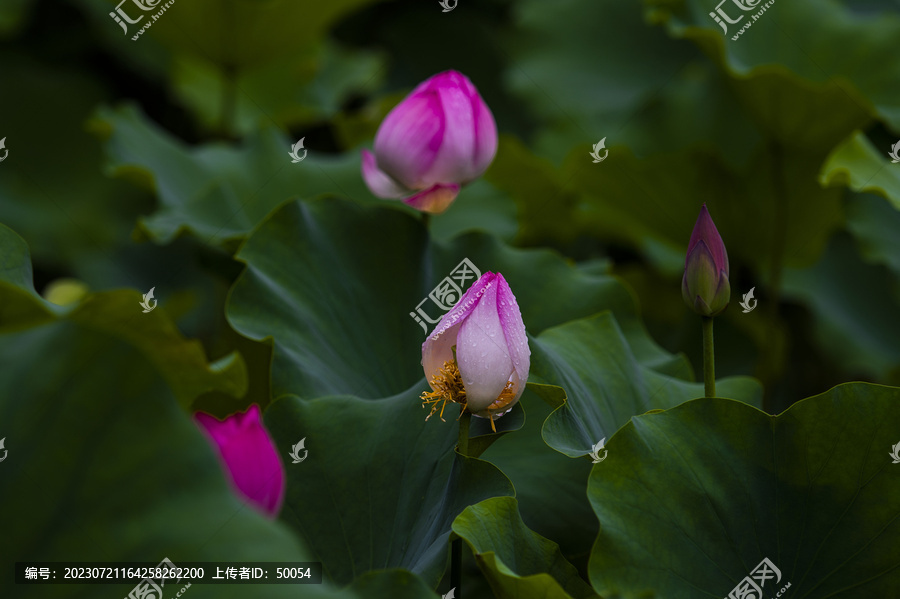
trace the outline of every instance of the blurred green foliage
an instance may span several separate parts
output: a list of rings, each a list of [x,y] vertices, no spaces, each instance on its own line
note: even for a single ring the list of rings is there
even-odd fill
[[[0,466],[3,530],[10,532],[0,559],[196,560],[315,559],[324,562],[327,584],[300,597],[435,597],[449,590],[447,541],[459,537],[466,546],[462,597],[664,597],[723,596],[766,555],[790,575],[797,597],[871,597],[900,587],[900,535],[889,475],[880,469],[896,430],[900,379],[900,170],[887,154],[900,136],[900,6],[888,0],[777,0],[736,41],[709,17],[714,0],[462,0],[447,14],[436,1],[178,0],[134,41],[143,22],[122,29],[110,16],[117,0],[7,0],[0,5],[0,136],[9,152],[0,165],[0,427],[10,457]],[[531,386],[495,436],[479,424],[478,458],[454,454],[455,422],[425,419],[420,407],[422,330],[408,313],[464,257],[507,278],[521,306],[532,349]],[[360,178],[360,156],[389,110],[421,80],[450,67],[468,75],[491,108],[501,135],[498,155],[485,177],[467,186],[447,212],[424,221],[411,208],[372,197]],[[314,458],[288,472],[288,499],[277,523],[249,514],[231,494],[190,414],[200,409],[222,417],[258,402],[282,456],[303,435]],[[684,252],[701,203],[706,203],[729,250],[733,304],[715,323],[719,399],[699,399],[700,326],[679,296]],[[8,568],[0,574],[3,597],[96,597],[87,586],[12,587]],[[245,597],[241,588],[197,587],[192,596]],[[611,458],[593,467],[585,454],[605,436]],[[153,286],[160,308],[143,315],[138,301]],[[587,152],[604,137],[609,158],[594,165]],[[754,287],[758,309],[743,314],[736,302]],[[286,154],[301,137],[309,156],[293,165]],[[253,596],[287,597],[286,587],[259,586]]]

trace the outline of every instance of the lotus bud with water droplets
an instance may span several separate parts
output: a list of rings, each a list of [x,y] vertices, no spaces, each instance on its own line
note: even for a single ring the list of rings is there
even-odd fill
[[[429,418],[440,405],[441,415],[447,402],[457,403],[476,416],[490,419],[493,428],[495,418],[507,413],[519,399],[527,381],[530,365],[530,352],[524,324],[516,299],[502,274],[487,272],[470,287],[455,306],[444,316],[423,344],[422,365],[433,392],[423,393],[423,402],[433,405]]]

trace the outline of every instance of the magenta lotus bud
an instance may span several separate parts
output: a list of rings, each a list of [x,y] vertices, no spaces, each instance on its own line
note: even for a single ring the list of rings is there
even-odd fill
[[[423,344],[422,351],[422,365],[433,392],[423,394],[423,402],[432,404],[432,415],[439,404],[444,407],[448,401],[462,404],[466,410],[480,417],[493,419],[507,413],[519,399],[527,381],[530,365],[530,352],[524,324],[516,299],[502,275],[487,272],[468,289],[458,302],[441,320]]]
[[[372,193],[380,198],[402,199],[407,204],[421,211],[435,214],[443,212],[458,195],[461,186],[481,176],[493,160],[498,144],[496,124],[489,109],[470,80],[459,72],[451,70],[437,74],[420,84],[385,117],[376,134],[373,154],[363,149],[362,156],[362,175]]]
[[[246,499],[260,512],[274,518],[279,512],[283,501],[285,489],[285,474],[274,443],[261,422],[259,407],[254,403],[246,412],[233,414],[222,421],[208,414],[197,412],[194,417],[196,422],[212,441],[218,452],[224,468],[238,495]]]
[[[729,264],[725,246],[704,203],[692,233],[688,247],[682,286],[683,297],[688,306],[701,316],[712,317],[722,312],[730,302]]]

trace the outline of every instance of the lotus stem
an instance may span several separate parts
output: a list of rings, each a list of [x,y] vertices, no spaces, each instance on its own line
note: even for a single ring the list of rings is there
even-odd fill
[[[462,542],[461,538],[457,538],[451,542],[451,568],[450,572],[451,588],[455,589],[455,595],[456,599],[460,599],[461,595]],[[459,421],[458,452],[465,457],[468,453],[469,428],[471,419],[471,413],[462,405]]]
[[[468,448],[469,430],[471,418],[471,413],[466,408],[464,404],[461,408],[461,413],[459,419],[459,428],[458,447],[460,455],[468,455]]]
[[[451,542],[451,574],[450,579],[451,588],[455,589],[455,599],[461,599],[461,578],[462,556],[462,542],[460,537]]]
[[[707,317],[701,317],[702,321],[703,337],[703,366],[705,393],[705,397],[716,397],[715,382],[714,342],[713,325],[713,318]]]

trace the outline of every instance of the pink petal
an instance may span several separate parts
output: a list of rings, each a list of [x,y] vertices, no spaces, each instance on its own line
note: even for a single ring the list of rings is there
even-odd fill
[[[716,266],[716,270],[724,270],[726,274],[730,275],[727,253],[724,243],[704,203],[702,207],[691,236],[686,254],[690,257],[691,251],[698,242],[703,240],[708,248],[712,256]]]
[[[459,184],[436,184],[431,187],[412,196],[403,200],[408,205],[421,211],[433,214],[439,214],[445,211],[458,195],[460,188]]]
[[[468,183],[481,175],[493,159],[497,145],[496,127],[492,115],[469,79],[457,71],[449,71],[432,77],[430,88],[439,98],[444,121],[444,133],[439,152],[424,178],[429,181]]]
[[[498,273],[497,278],[499,284],[497,293],[499,318],[505,338],[507,347],[516,372],[523,388],[528,378],[530,366],[530,351],[525,327],[517,301],[504,277]],[[517,385],[517,390],[520,395],[521,391]]]
[[[426,179],[426,174],[431,167],[440,149],[445,130],[444,118],[441,109],[440,102],[434,92],[413,93],[406,98],[389,113],[380,126],[376,135],[374,147],[378,168],[409,189],[421,189],[429,186],[438,181]]]
[[[210,415],[202,413],[195,414],[195,420],[208,436],[218,451],[222,463],[234,488],[258,510],[271,517],[276,517],[283,501],[285,488],[284,472],[274,443],[261,423],[259,406],[253,404],[246,412],[234,414],[221,421]]]
[[[467,405],[472,412],[480,412],[497,400],[514,370],[498,311],[498,275],[486,288],[482,297],[471,313],[461,324],[457,338],[457,362],[466,390]]]
[[[479,95],[472,102],[476,104],[475,113],[475,149],[473,161],[474,175],[473,179],[482,175],[492,163],[498,148],[498,135],[496,123],[490,109]]]
[[[407,195],[410,191],[400,185],[389,176],[377,167],[375,155],[364,149],[362,151],[362,175],[365,182],[372,193],[376,196],[382,198],[401,198]]]
[[[477,93],[475,87],[467,77],[458,71],[450,69],[434,75],[422,83],[415,89],[413,93],[427,91],[437,91],[444,88],[451,87],[460,87],[468,94]]]
[[[476,306],[480,301],[486,286],[492,282],[496,275],[491,272],[486,272],[476,281],[466,291],[455,306],[445,314],[432,332],[425,341],[422,348],[422,364],[429,385],[444,363],[453,359],[452,346],[457,345],[457,335],[460,325],[474,310]]]

